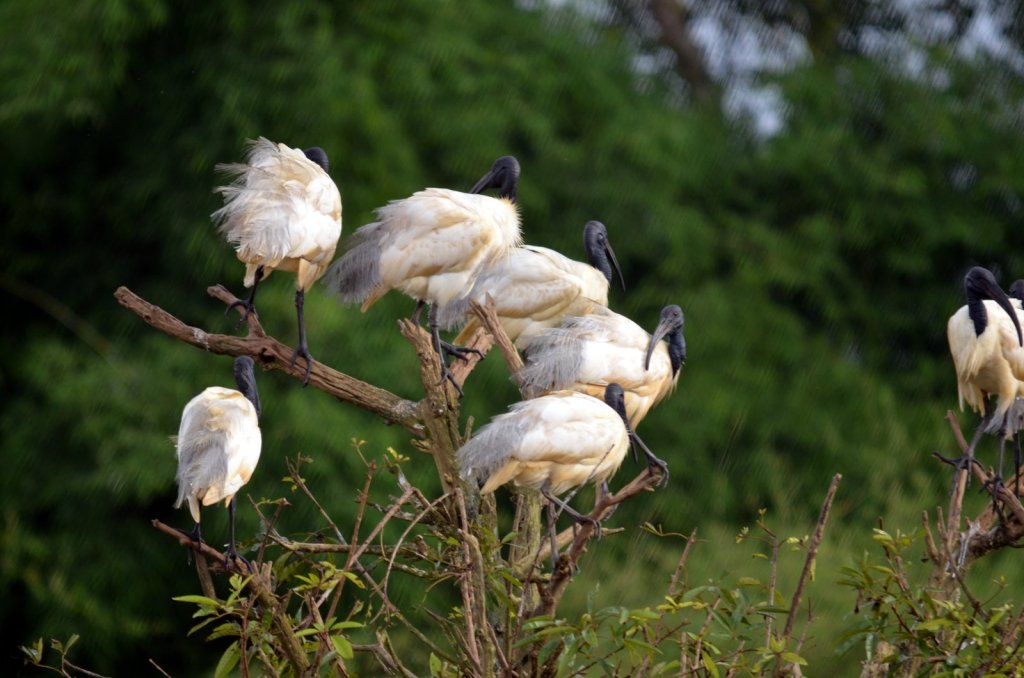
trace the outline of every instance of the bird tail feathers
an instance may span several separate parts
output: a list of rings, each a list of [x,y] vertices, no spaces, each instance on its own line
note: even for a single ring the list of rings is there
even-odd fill
[[[329,268],[322,283],[345,303],[361,302],[367,299],[374,290],[380,286],[380,258],[382,233],[377,222],[361,228],[348,238],[344,246],[344,252]]]

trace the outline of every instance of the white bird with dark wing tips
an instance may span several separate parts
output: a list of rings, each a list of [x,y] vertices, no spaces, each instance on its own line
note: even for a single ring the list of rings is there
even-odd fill
[[[632,441],[647,454],[650,466],[658,468],[664,481],[668,476],[667,464],[655,456],[630,429],[626,419],[622,387],[611,383],[599,399],[574,391],[560,391],[512,405],[509,412],[496,416],[476,433],[456,454],[463,479],[473,479],[482,484],[481,493],[488,493],[509,482],[540,491],[550,502],[574,518],[577,522],[590,520],[567,505],[557,496],[591,481],[607,490],[606,482],[619,468]]]
[[[568,389],[599,397],[610,382],[620,384],[625,392],[625,406],[630,424],[635,429],[652,407],[672,392],[677,384],[681,365],[686,361],[686,347],[683,332],[684,317],[679,305],[665,306],[653,336],[630,319],[606,309],[599,308],[589,315],[565,318],[559,327],[545,330],[532,337],[525,351],[526,363],[520,374],[520,381],[526,395],[530,397],[553,390]]]
[[[195,522],[192,538],[201,543],[200,520],[200,505],[208,506],[224,500],[228,508],[230,525],[230,544],[226,554],[227,559],[238,558],[235,548],[235,495],[250,479],[259,461],[261,450],[261,433],[258,421],[261,410],[251,356],[236,358],[234,368],[235,380],[240,390],[211,386],[188,402],[183,411],[178,436],[174,438],[176,447],[178,496],[174,505],[176,509],[186,503]]]
[[[1024,338],[1021,331],[1021,319],[1006,293],[1000,288],[991,272],[981,267],[974,267],[965,275],[964,284],[967,303],[951,316],[947,325],[947,337],[957,376],[958,394],[961,411],[965,402],[983,418],[961,462],[973,463],[975,447],[985,429],[1001,433],[999,465],[1001,472],[1004,443],[1014,432],[1007,419],[1024,379]],[[992,409],[987,400],[994,396],[997,401]]]
[[[324,283],[345,302],[362,302],[361,310],[365,311],[389,290],[397,289],[418,301],[416,318],[423,303],[430,303],[430,323],[436,350],[459,355],[461,350],[439,340],[436,309],[469,296],[477,277],[484,269],[507,256],[521,241],[520,222],[516,205],[519,165],[515,157],[505,156],[496,160],[489,172],[466,193],[447,189],[429,188],[376,210],[378,221],[361,227],[344,244],[344,253],[330,268]],[[499,198],[478,194],[490,188],[498,189]],[[451,377],[442,359],[443,377]]]
[[[291,363],[301,356],[306,360],[305,383],[309,380],[312,358],[308,350],[303,315],[304,293],[325,272],[333,257],[342,228],[342,205],[339,190],[328,174],[328,159],[323,149],[316,147],[301,151],[262,137],[251,143],[246,163],[219,165],[217,169],[236,176],[234,183],[216,189],[224,198],[224,206],[213,213],[212,218],[228,241],[235,246],[238,257],[246,266],[244,285],[253,289],[248,300],[235,302],[246,309],[243,319],[254,310],[255,293],[260,281],[276,269],[297,273],[295,304],[299,331],[299,342]]]
[[[524,347],[529,337],[544,329],[557,326],[565,316],[585,315],[598,306],[607,307],[608,294],[614,271],[625,288],[617,260],[609,242],[606,226],[598,221],[589,221],[584,228],[584,243],[589,265],[568,258],[556,251],[544,247],[528,246],[517,248],[504,260],[489,268],[478,278],[470,295],[456,303],[439,309],[439,323],[442,327],[451,328],[468,321],[453,343],[465,344],[480,325],[479,319],[468,313],[470,298],[482,302],[488,293],[493,298],[497,316],[509,338],[520,348]]]

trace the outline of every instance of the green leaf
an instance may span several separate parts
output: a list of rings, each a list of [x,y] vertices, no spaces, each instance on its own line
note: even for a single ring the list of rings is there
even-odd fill
[[[807,661],[799,655],[795,653],[790,651],[785,652],[781,653],[780,657],[785,661],[792,664],[803,665],[807,665]]]
[[[442,663],[440,659],[432,651],[429,656],[428,664],[430,672],[432,676],[440,676],[442,668]]]
[[[206,640],[211,641],[223,637],[234,636],[236,637],[240,635],[240,628],[238,624],[233,622],[229,622],[218,626],[207,636]]]
[[[330,638],[339,656],[344,659],[349,660],[353,658],[354,654],[352,646],[350,642],[342,636],[334,635]]]
[[[714,661],[707,652],[701,652],[701,659],[702,663],[708,672],[715,678],[719,678],[719,671]]]
[[[346,630],[351,629],[362,628],[365,626],[361,623],[352,621],[339,621],[331,625],[331,630]]]
[[[214,674],[214,678],[225,678],[234,668],[237,664],[240,658],[240,650],[237,641],[227,647],[225,651],[222,655],[216,666]]]
[[[922,631],[936,631],[953,626],[953,621],[943,618],[933,618],[918,623],[916,629]]]
[[[211,607],[216,607],[220,604],[219,601],[200,595],[185,595],[174,597],[171,599],[178,602],[191,603]]]

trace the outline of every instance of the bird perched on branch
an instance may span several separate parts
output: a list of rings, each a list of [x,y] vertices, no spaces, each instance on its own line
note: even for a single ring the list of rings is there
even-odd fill
[[[209,387],[189,401],[183,411],[178,435],[174,439],[176,447],[178,496],[174,507],[179,508],[186,502],[195,524],[191,537],[201,544],[200,505],[208,506],[223,500],[229,509],[230,543],[225,555],[228,560],[239,557],[235,549],[235,516],[236,494],[249,480],[259,461],[261,450],[261,433],[258,421],[261,411],[254,373],[254,360],[247,355],[235,359],[234,374],[239,390],[217,387]]]
[[[525,395],[532,397],[552,390],[569,389],[599,397],[610,382],[620,384],[625,393],[625,406],[630,425],[635,429],[652,407],[673,391],[678,381],[680,368],[686,358],[686,346],[683,334],[684,315],[678,305],[668,305],[662,310],[660,320],[652,336],[629,318],[600,307],[589,315],[565,318],[560,326],[542,331],[531,338],[525,351],[526,361],[519,378]]]
[[[481,493],[488,493],[509,482],[540,491],[552,508],[557,507],[579,522],[596,522],[576,511],[557,496],[589,482],[601,485],[603,491],[607,493],[607,481],[620,466],[631,442],[643,450],[651,467],[656,467],[667,482],[669,467],[649,450],[630,428],[626,417],[622,388],[616,384],[609,384],[599,399],[574,391],[559,391],[512,405],[509,412],[496,416],[476,433],[457,453],[461,476],[482,483]]]
[[[301,355],[306,361],[305,384],[309,381],[312,358],[308,350],[303,313],[305,291],[325,272],[333,257],[342,228],[342,205],[339,190],[328,174],[328,158],[323,149],[316,147],[301,151],[262,137],[251,143],[246,163],[218,165],[218,169],[236,177],[232,184],[215,189],[224,197],[224,205],[212,214],[212,218],[228,241],[235,246],[238,258],[246,264],[245,287],[252,289],[249,299],[235,303],[244,308],[243,321],[254,309],[254,299],[259,282],[275,270],[294,272],[297,276],[295,302],[298,324],[299,342],[292,359],[292,365]]]
[[[364,312],[389,290],[397,289],[418,301],[413,317],[417,320],[424,302],[430,304],[429,321],[436,351],[464,357],[464,350],[441,341],[438,332],[437,309],[468,296],[476,279],[485,268],[504,258],[521,242],[520,223],[516,203],[520,163],[513,157],[505,156],[496,160],[491,168],[467,193],[442,188],[428,188],[402,200],[393,201],[375,212],[378,220],[360,228],[345,242],[343,255],[331,266],[324,283],[345,302],[362,302],[361,308]],[[442,356],[442,377],[453,380]],[[478,194],[489,189],[498,189],[498,198]]]
[[[974,459],[974,449],[985,430],[1001,434],[999,464],[1001,472],[1005,439],[1014,435],[1008,417],[1017,396],[1021,393],[1024,376],[1024,343],[1018,311],[1000,287],[991,272],[981,267],[972,267],[964,277],[964,286],[967,304],[952,314],[947,325],[947,337],[956,372],[960,410],[965,402],[983,418],[964,455],[958,462],[970,464]],[[997,398],[994,409],[988,401],[991,397]]]
[[[625,290],[624,281],[604,224],[598,221],[589,221],[584,228],[584,246],[589,265],[568,258],[556,251],[544,247],[526,246],[514,249],[507,258],[486,269],[476,281],[471,294],[455,303],[439,309],[439,325],[450,329],[469,319],[453,343],[465,344],[480,325],[479,320],[468,312],[470,298],[482,302],[488,293],[493,298],[497,316],[509,338],[520,348],[524,347],[529,337],[546,328],[557,326],[563,317],[588,314],[597,306],[607,306],[609,288],[614,272]]]

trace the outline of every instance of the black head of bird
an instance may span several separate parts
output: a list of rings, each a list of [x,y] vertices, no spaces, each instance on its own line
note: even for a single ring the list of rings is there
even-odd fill
[[[254,366],[254,359],[250,356],[238,356],[234,362],[234,377],[239,390],[253,405],[255,409],[257,417],[261,417],[261,404],[255,379]]]
[[[1022,301],[1024,304],[1024,279],[1017,279],[1009,287],[1009,297]]]
[[[320,147],[311,147],[303,151],[306,157],[313,162],[322,167],[325,172],[329,172],[329,166],[328,157],[325,151]]]
[[[661,313],[660,320],[652,335],[647,351],[645,361],[645,370],[650,368],[651,357],[659,341],[664,338],[667,342],[669,355],[674,376],[685,361],[686,357],[686,347],[683,333],[684,317],[681,308],[677,305],[669,305],[664,307]]]
[[[505,198],[513,202],[517,200],[518,181],[520,173],[520,166],[516,158],[512,156],[502,156],[495,161],[489,171],[470,189],[469,193],[477,194],[489,189],[497,189],[500,197]]]
[[[614,271],[618,276],[623,290],[625,290],[625,283],[618,263],[609,241],[606,226],[600,221],[590,221],[585,224],[584,231],[584,247],[590,264],[601,272],[611,284]]]
[[[976,335],[980,336],[986,329],[988,321],[983,300],[992,300],[1006,311],[1016,330],[1019,345],[1024,346],[1024,338],[1017,315],[1007,295],[998,284],[993,274],[987,269],[977,266],[970,269],[964,277],[964,286],[969,315],[974,325]]]

